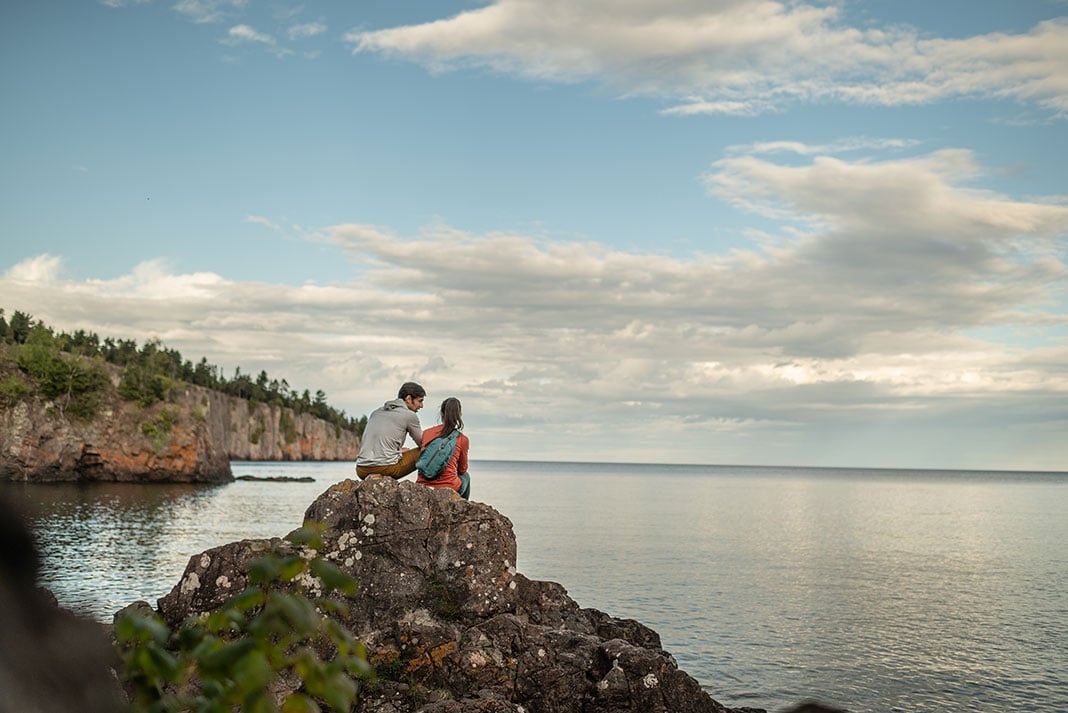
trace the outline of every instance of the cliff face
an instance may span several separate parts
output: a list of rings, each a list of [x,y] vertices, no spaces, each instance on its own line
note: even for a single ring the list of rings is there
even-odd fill
[[[196,386],[174,388],[170,400],[145,407],[121,398],[113,388],[108,390],[96,417],[89,421],[75,420],[59,412],[54,404],[32,395],[11,406],[0,402],[0,480],[41,481],[224,482],[232,479],[229,460],[355,460],[359,447],[359,437],[307,414],[296,414],[290,409],[259,404],[250,407],[250,402]]]
[[[233,398],[217,392],[190,386],[190,393],[203,410],[213,441],[221,445],[231,460],[327,460],[355,460],[359,450],[359,437],[309,414],[297,414],[291,409],[263,404],[252,405],[248,400]]]

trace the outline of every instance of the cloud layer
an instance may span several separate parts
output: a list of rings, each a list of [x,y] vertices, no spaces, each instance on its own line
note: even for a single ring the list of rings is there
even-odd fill
[[[1024,34],[995,33],[959,39],[929,38],[903,25],[863,29],[846,24],[838,5],[761,0],[669,0],[655,3],[608,0],[499,0],[439,21],[372,31],[355,30],[345,35],[355,52],[374,52],[417,60],[436,70],[476,66],[540,81],[567,82],[600,81],[619,93],[665,97],[675,102],[666,113],[756,114],[793,101],[828,101],[884,105],[920,104],[951,97],[996,97],[1036,103],[1061,116],[1068,110],[1068,19],[1041,22]]]
[[[1051,202],[1023,201],[972,186],[984,178],[984,170],[967,150],[947,150],[892,160],[846,160],[797,143],[733,149],[703,177],[711,197],[779,221],[780,230],[759,235],[751,248],[726,254],[679,257],[625,252],[595,243],[552,242],[514,233],[473,234],[447,225],[433,225],[410,237],[365,224],[332,225],[304,237],[334,246],[351,258],[356,273],[350,284],[297,286],[231,281],[212,273],[173,274],[163,262],[143,263],[125,277],[105,281],[64,279],[61,259],[46,255],[12,266],[0,281],[4,308],[27,310],[61,328],[89,327],[105,335],[143,339],[156,335],[191,359],[203,355],[228,369],[267,370],[300,388],[325,388],[332,402],[354,413],[366,413],[409,377],[425,382],[433,399],[456,393],[489,446],[481,457],[539,457],[528,444],[551,438],[554,453],[587,460],[631,453],[639,460],[726,462],[791,462],[801,444],[836,444],[824,462],[864,464],[860,424],[896,423],[901,428],[945,434],[956,418],[991,446],[1014,435],[1005,426],[1007,413],[1035,433],[1068,425],[1068,319],[1063,310],[1068,284],[1064,252],[1068,207]],[[1047,440],[1033,455],[1033,467],[1054,467],[1067,453]],[[900,465],[938,462],[936,453],[896,454]],[[895,443],[880,443],[882,462],[893,462]],[[770,161],[786,145],[797,160]]]

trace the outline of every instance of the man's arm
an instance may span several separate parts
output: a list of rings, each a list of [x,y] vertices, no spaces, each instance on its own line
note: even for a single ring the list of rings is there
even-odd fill
[[[412,437],[417,448],[421,448],[422,444],[422,429],[417,415],[413,413],[408,425],[408,434]]]

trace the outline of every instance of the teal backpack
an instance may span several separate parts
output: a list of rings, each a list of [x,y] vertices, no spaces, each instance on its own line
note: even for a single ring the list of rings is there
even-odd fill
[[[416,467],[420,476],[424,479],[430,481],[439,477],[452,457],[455,451],[457,438],[459,434],[459,430],[454,430],[445,438],[438,437],[431,440],[422,451],[417,461]]]

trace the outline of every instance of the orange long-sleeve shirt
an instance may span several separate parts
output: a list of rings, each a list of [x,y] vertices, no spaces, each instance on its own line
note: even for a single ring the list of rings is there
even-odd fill
[[[469,438],[461,432],[457,438],[456,450],[439,477],[431,481],[425,480],[420,474],[417,478],[417,482],[431,487],[442,488],[450,488],[458,492],[462,484],[458,475],[468,471],[468,460]],[[442,432],[444,425],[437,425],[423,431],[421,447],[425,448],[428,444]]]

